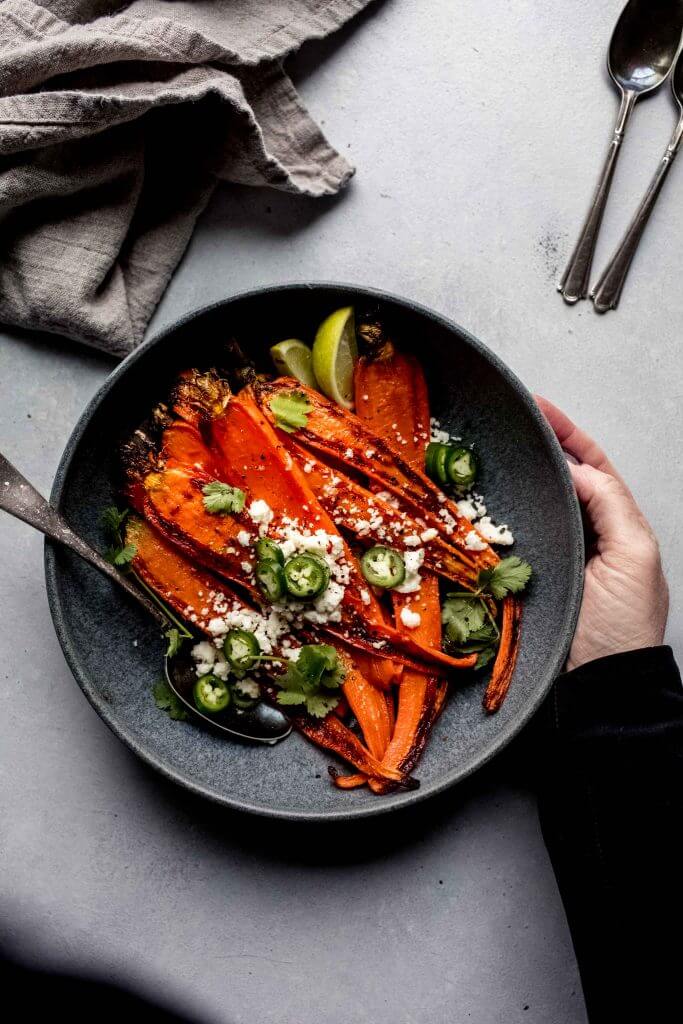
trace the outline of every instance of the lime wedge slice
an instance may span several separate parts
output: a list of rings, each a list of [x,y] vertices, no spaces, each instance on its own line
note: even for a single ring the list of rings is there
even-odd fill
[[[319,386],[323,393],[346,409],[352,409],[354,404],[353,380],[354,368],[358,356],[353,307],[344,307],[334,312],[321,323],[316,334],[313,347],[313,370]]]
[[[316,390],[317,385],[312,366],[312,351],[303,341],[296,339],[287,339],[272,346],[270,351],[275,367],[280,374],[294,377],[302,383]]]

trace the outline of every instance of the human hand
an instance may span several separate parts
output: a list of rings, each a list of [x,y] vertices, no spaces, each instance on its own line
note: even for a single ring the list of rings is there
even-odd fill
[[[575,487],[591,531],[589,555],[585,571],[584,592],[577,626],[566,668],[572,669],[603,656],[663,644],[669,604],[668,587],[663,573],[658,542],[629,489],[601,448],[552,403],[536,395],[538,404],[566,453],[575,458],[579,464],[568,463]]]

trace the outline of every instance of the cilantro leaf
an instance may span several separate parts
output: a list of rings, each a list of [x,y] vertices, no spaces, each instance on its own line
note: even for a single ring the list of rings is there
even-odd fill
[[[497,652],[497,645],[493,645],[483,649],[478,655],[478,657],[474,667],[476,671],[487,665],[495,656]]]
[[[484,606],[478,598],[450,597],[442,605],[442,622],[445,628],[446,635],[451,642],[461,644],[466,642],[471,633],[482,628],[486,617]]]
[[[126,544],[114,553],[113,564],[117,566],[122,566],[130,563],[137,553],[137,547],[133,544]]]
[[[177,627],[171,627],[163,633],[168,641],[166,653],[166,657],[174,657],[180,650],[184,640]]]
[[[312,407],[305,393],[295,391],[288,394],[278,394],[271,399],[269,405],[271,411],[275,417],[276,426],[292,434],[298,429],[307,427],[307,417]]]
[[[115,506],[109,506],[102,511],[100,519],[105,531],[112,541],[118,544],[121,544],[121,528],[130,511],[127,508],[121,511]]]
[[[219,481],[213,481],[202,488],[204,506],[207,512],[214,514],[240,513],[244,507],[245,501],[245,494],[242,490]]]
[[[511,593],[516,593],[523,590],[531,577],[532,569],[530,565],[515,555],[504,559],[493,568],[480,571],[478,579],[478,586],[482,589],[487,589],[497,601]]]
[[[173,721],[183,721],[188,718],[188,714],[182,703],[165,680],[161,679],[155,683],[152,689],[153,697],[157,708],[166,712]]]
[[[280,689],[276,700],[283,705],[305,705],[309,714],[322,718],[338,704],[341,695],[329,692],[339,689],[345,674],[335,649],[329,645],[303,645],[296,660],[289,663],[285,672],[275,680]]]
[[[124,566],[131,562],[137,551],[136,546],[132,544],[125,544],[122,534],[122,527],[129,512],[128,508],[120,511],[114,506],[103,509],[100,519],[105,531],[110,541],[110,546],[104,554],[105,559],[113,565],[120,567]]]
[[[301,692],[286,690],[281,690],[277,695],[277,702],[282,705],[298,705],[305,704],[307,700],[307,695]]]
[[[323,694],[317,694],[308,697],[306,703],[307,711],[313,716],[319,718],[323,718],[335,708],[340,700],[338,696]]]

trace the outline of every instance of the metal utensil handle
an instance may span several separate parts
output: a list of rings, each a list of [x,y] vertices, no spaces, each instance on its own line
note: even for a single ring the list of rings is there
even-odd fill
[[[668,174],[680,147],[683,136],[683,117],[679,122],[665,154],[653,178],[645,195],[636,212],[626,233],[591,294],[597,312],[603,313],[616,308],[634,256]]]
[[[623,91],[618,118],[603,169],[585,222],[574,250],[558,286],[566,302],[572,304],[588,296],[590,273],[596,244],[623,139],[637,96],[635,92]]]
[[[71,530],[59,514],[5,457],[0,452],[0,509],[25,522],[47,536],[70,549],[121,587],[144,608],[160,625],[169,626],[168,620],[158,607],[124,575],[118,571],[97,552]]]

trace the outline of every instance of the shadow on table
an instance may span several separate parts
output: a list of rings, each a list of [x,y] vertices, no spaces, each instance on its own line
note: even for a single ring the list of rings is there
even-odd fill
[[[176,812],[187,817],[194,827],[203,830],[209,840],[219,845],[226,843],[260,859],[288,864],[320,865],[322,850],[326,867],[359,865],[381,859],[427,840],[434,834],[449,827],[458,816],[464,816],[471,804],[488,798],[502,787],[528,790],[532,786],[533,728],[528,729],[489,764],[456,787],[416,805],[397,808],[373,818],[321,823],[262,818],[220,807],[162,780],[148,768],[151,783],[159,786],[172,803]]]

